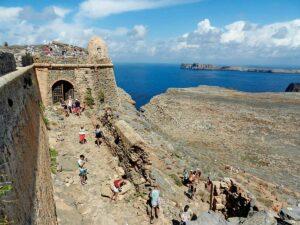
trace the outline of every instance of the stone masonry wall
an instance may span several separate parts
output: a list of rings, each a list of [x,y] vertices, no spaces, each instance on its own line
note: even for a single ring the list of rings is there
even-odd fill
[[[54,83],[60,80],[64,80],[69,82],[73,85],[74,89],[74,96],[75,98],[79,97],[78,95],[78,91],[76,83],[75,75],[74,70],[49,70],[48,85],[48,103],[52,103],[52,87]]]
[[[4,52],[0,52],[0,76],[1,76],[7,73],[14,71],[16,68],[16,63],[14,57],[14,55],[10,53]]]
[[[116,110],[118,110],[120,103],[115,79],[114,70],[113,68],[101,68],[94,71],[94,79],[93,77],[94,83],[94,89],[97,97],[99,96],[100,92],[102,92],[104,96],[104,104],[105,104],[111,107]]]
[[[0,109],[0,152],[1,186],[6,185],[6,192],[0,196],[0,216],[5,217],[9,224],[39,224],[48,225],[57,224],[55,208],[53,197],[53,189],[51,180],[50,159],[47,132],[42,113],[40,109],[41,97],[36,76],[33,68],[30,66],[0,77],[0,103],[2,107]]]

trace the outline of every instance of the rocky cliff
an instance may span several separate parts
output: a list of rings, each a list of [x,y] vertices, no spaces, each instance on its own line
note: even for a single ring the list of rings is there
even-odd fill
[[[300,95],[284,93],[275,94],[271,93],[259,94],[244,93],[216,87],[201,86],[196,88],[170,89],[164,94],[154,97],[148,104],[143,107],[141,112],[135,110],[134,103],[128,95],[120,89],[119,94],[122,98],[122,111],[120,117],[124,120],[152,146],[151,158],[152,168],[152,178],[161,185],[169,210],[165,213],[170,215],[184,204],[186,196],[181,196],[182,190],[180,179],[183,169],[194,169],[198,168],[203,172],[204,180],[208,175],[213,179],[217,180],[227,176],[234,178],[251,192],[255,196],[259,208],[278,210],[286,204],[295,204],[299,198],[299,178],[300,167],[299,163],[300,117]],[[199,212],[207,207],[204,203],[191,206]],[[199,191],[198,196],[205,204],[207,197],[204,191]]]

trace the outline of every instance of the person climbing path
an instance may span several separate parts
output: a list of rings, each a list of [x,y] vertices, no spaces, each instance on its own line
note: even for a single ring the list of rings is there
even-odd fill
[[[79,143],[83,144],[87,143],[86,136],[86,132],[84,128],[84,126],[81,126],[79,133]]]
[[[79,171],[80,181],[82,185],[87,184],[87,169],[84,167],[87,161],[87,160],[84,155],[80,155],[79,160],[77,161],[79,169]]]
[[[115,180],[111,186],[111,189],[113,193],[111,197],[111,201],[116,201],[118,196],[118,192],[119,194],[122,190],[122,185],[123,187],[126,183],[126,179],[125,181],[126,177],[124,176],[123,175],[122,179]]]
[[[186,205],[184,208],[183,212],[180,215],[180,220],[181,218],[180,225],[188,225],[188,222],[191,221],[193,214],[193,213],[190,209],[189,205]]]
[[[100,146],[102,142],[101,141],[102,136],[103,138],[103,134],[100,128],[100,126],[98,123],[95,128],[95,137],[97,146],[100,147]]]
[[[154,221],[154,216],[157,220],[159,218],[159,214],[160,200],[160,194],[159,187],[156,183],[150,193],[151,205],[150,222],[152,225]]]

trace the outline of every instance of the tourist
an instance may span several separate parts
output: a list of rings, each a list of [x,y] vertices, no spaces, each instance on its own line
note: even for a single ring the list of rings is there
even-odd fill
[[[81,111],[80,102],[78,99],[75,99],[74,106],[74,111],[75,115],[80,116],[81,112],[79,111]]]
[[[212,188],[213,185],[211,184],[213,184],[210,178],[211,177],[207,177],[207,182],[205,183],[205,187],[210,193]]]
[[[119,194],[122,190],[122,185],[123,187],[126,183],[126,176],[123,176],[121,179],[115,180],[111,186],[111,189],[113,193],[111,197],[111,201],[116,201],[118,196],[118,192]]]
[[[195,171],[190,171],[189,181],[188,188],[188,192],[187,190],[186,195],[191,199],[193,199],[196,192],[195,182],[196,180],[196,176],[197,172]]]
[[[71,96],[69,96],[67,101],[67,105],[69,112],[69,113],[73,113],[72,112],[73,101]]]
[[[101,130],[100,129],[100,125],[97,124],[96,126],[95,133],[96,143],[99,148],[101,144],[101,140],[99,139],[101,139],[103,135]]]
[[[86,103],[85,100],[81,106],[81,112],[84,112],[86,107]]]
[[[189,181],[189,171],[188,173],[187,169],[184,169],[183,173],[183,177],[182,182],[184,185],[187,185]]]
[[[61,97],[60,102],[60,103],[62,107],[64,110],[65,116],[68,117],[69,115],[68,109],[67,105],[63,99]]]
[[[159,186],[156,184],[155,183],[153,190],[151,190],[150,194],[151,204],[151,208],[150,221],[151,225],[154,221],[154,215],[156,219],[157,218],[159,217],[160,196]]]
[[[193,216],[193,214],[191,210],[190,209],[189,205],[186,205],[184,208],[184,209],[180,216],[181,220],[180,225],[187,225],[190,220],[191,222],[191,220]]]
[[[78,161],[79,171],[80,180],[82,185],[86,184],[87,182],[86,183],[87,179],[87,169],[85,168],[84,167],[87,161],[88,160],[86,160],[84,155],[80,155],[80,157]]]
[[[196,178],[196,171],[192,171],[191,169],[189,176],[189,182],[190,184],[195,182]]]
[[[198,167],[196,171],[195,183],[197,184],[201,181],[200,180],[202,173],[200,169]]]
[[[79,143],[84,144],[87,142],[86,137],[86,132],[83,126],[80,128],[79,135]]]

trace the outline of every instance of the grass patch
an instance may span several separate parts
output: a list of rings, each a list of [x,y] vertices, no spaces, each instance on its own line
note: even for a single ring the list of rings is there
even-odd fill
[[[44,102],[39,101],[39,106],[40,110],[44,113],[45,111],[45,107],[43,103]]]
[[[58,153],[56,149],[55,148],[51,148],[49,149],[51,161],[51,172],[54,174],[56,174],[57,170],[57,159]]]
[[[5,195],[12,190],[12,185],[8,184],[5,185],[0,187],[0,197],[4,196]]]
[[[85,95],[85,100],[87,105],[91,108],[93,108],[93,107],[95,104],[94,98],[92,97],[91,88],[87,88]]]
[[[257,200],[259,202],[268,208],[271,208],[273,205],[273,201],[272,200],[261,197],[258,197]]]
[[[101,89],[98,94],[98,100],[100,103],[104,103],[105,98],[104,93]]]
[[[170,174],[169,176],[173,179],[176,185],[180,187],[183,185],[181,179],[175,174]]]
[[[5,215],[4,218],[0,218],[0,225],[7,225],[12,224],[14,223],[10,223]]]

